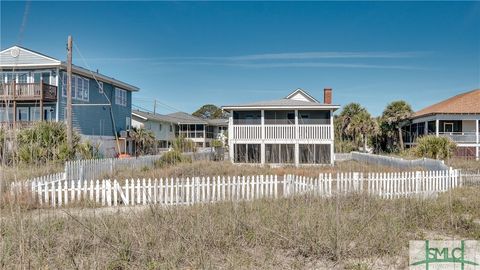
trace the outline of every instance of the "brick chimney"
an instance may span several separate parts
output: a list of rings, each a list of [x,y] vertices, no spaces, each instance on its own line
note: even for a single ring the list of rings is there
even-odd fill
[[[324,88],[324,104],[332,104],[332,88]]]

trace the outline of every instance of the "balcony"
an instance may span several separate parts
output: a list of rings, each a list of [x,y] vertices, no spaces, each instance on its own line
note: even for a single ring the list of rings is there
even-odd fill
[[[332,140],[331,131],[331,125],[263,125],[257,125],[233,125],[233,130],[232,139],[238,141],[256,141],[261,140],[274,142],[277,141],[301,141],[306,142],[317,141],[323,141],[327,142]]]
[[[441,132],[440,131],[439,136],[444,136],[449,138],[453,140],[454,142],[458,143],[469,144],[467,143],[475,144],[477,141],[477,133],[475,132]],[[479,136],[480,134],[480,133],[478,134]]]
[[[44,83],[2,83],[0,86],[0,100],[19,101],[33,101],[31,100],[40,101],[57,101],[57,87],[55,86]]]

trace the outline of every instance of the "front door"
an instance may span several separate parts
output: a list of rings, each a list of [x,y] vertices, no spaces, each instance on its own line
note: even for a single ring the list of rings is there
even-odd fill
[[[453,131],[453,123],[444,123],[444,132],[447,133],[452,133]]]

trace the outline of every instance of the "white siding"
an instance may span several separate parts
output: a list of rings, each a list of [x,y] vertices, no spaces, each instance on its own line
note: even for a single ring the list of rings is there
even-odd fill
[[[60,65],[61,62],[43,55],[33,52],[17,47],[13,47],[0,52],[0,66],[31,66],[56,65]],[[17,49],[19,53],[17,57],[12,57],[12,51],[17,51]]]

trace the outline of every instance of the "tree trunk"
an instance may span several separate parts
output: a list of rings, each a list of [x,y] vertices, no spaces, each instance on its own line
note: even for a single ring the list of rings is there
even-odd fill
[[[367,136],[365,135],[363,135],[363,140],[364,144],[363,148],[364,146],[364,153],[367,153]]]
[[[401,127],[398,127],[399,139],[400,150],[404,150],[403,136],[402,135]]]

